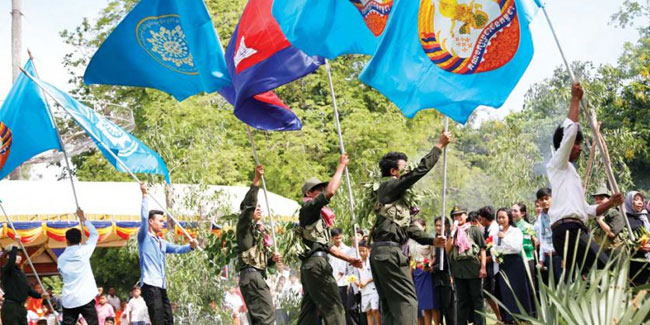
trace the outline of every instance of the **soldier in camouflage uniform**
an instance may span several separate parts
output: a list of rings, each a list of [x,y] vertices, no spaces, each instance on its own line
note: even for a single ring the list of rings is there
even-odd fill
[[[331,239],[330,228],[334,220],[334,213],[326,207],[340,186],[342,175],[349,161],[347,155],[343,154],[340,159],[335,173],[330,182],[322,182],[316,178],[308,179],[302,187],[303,203],[299,213],[300,233],[307,250],[301,257],[302,261],[301,270],[301,280],[304,292],[298,324],[303,325],[317,325],[319,313],[326,325],[338,325],[345,324],[345,312],[336,281],[333,276],[333,272],[327,258],[328,253],[349,263],[356,267],[362,267],[361,259],[349,256],[335,246]]]
[[[379,163],[381,169],[383,180],[376,192],[377,205],[376,210],[377,217],[372,236],[373,241],[370,258],[371,267],[374,280],[380,299],[382,324],[417,324],[417,300],[408,259],[403,253],[401,247],[411,238],[423,245],[434,245],[434,238],[418,228],[411,224],[410,205],[405,198],[408,194],[409,189],[432,169],[440,156],[442,149],[451,141],[449,132],[443,132],[437,143],[427,155],[423,157],[419,164],[413,171],[405,172],[408,157],[404,153],[393,152],[386,154]],[[439,246],[444,245],[444,237],[438,237],[435,244]]]
[[[261,221],[261,209],[257,202],[259,186],[260,181],[264,171],[262,165],[256,167],[253,182],[250,188],[241,204],[241,214],[238,221],[236,231],[239,255],[239,264],[240,276],[239,285],[253,324],[275,324],[275,311],[270,290],[265,280],[267,267],[281,262],[281,257],[277,252],[272,255],[270,251],[271,241],[270,236]]]

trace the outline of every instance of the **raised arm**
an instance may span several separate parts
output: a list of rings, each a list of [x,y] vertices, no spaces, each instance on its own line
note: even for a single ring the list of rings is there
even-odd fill
[[[18,247],[17,248],[18,244],[17,244],[13,246],[8,259],[4,266],[2,268],[3,273],[9,270],[14,268],[15,264]]]
[[[148,212],[149,214],[148,205],[148,188],[143,182],[140,186],[142,195],[141,216],[141,225],[138,232],[137,236],[138,242],[142,242],[145,239],[148,232],[149,223],[148,222]]]
[[[342,176],[349,161],[347,154],[343,153],[340,158],[337,168],[334,174],[329,182],[325,192],[327,199],[331,199],[335,194],[340,186],[342,181]]]
[[[571,102],[567,118],[562,124],[563,130],[563,137],[559,147],[556,151],[550,162],[550,165],[556,168],[561,168],[570,162],[569,161],[570,155],[576,139],[579,127],[579,105],[583,95],[583,90],[579,83],[572,86],[572,95]]]
[[[239,224],[248,227],[253,218],[253,216],[257,207],[258,199],[259,183],[264,172],[263,166],[260,165],[255,168],[255,175],[251,186],[240,205],[241,213],[239,220]]]
[[[99,238],[98,232],[92,222],[87,222],[84,211],[79,208],[76,212],[79,218],[80,222],[88,228],[90,235],[86,242],[82,247],[83,252],[89,259],[92,254],[95,248]]]
[[[580,83],[577,83],[572,85],[571,93],[572,95],[570,106],[567,118],[575,123],[579,123],[579,114],[580,102],[583,96],[583,90]]]
[[[429,153],[422,158],[418,166],[413,170],[392,181],[383,183],[382,186],[378,192],[378,198],[380,202],[385,204],[390,203],[400,198],[406,190],[428,173],[436,164],[441,154],[442,150],[451,141],[451,133],[443,131],[439,138],[438,143],[433,147]]]

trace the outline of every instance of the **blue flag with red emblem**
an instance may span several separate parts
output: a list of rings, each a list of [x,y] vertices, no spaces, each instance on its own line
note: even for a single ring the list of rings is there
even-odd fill
[[[397,2],[378,49],[360,76],[361,80],[382,93],[397,105],[407,117],[411,118],[421,109],[434,108],[460,123],[465,123],[478,105],[501,107],[525,71],[533,55],[533,43],[529,25],[539,7],[536,0],[414,0]]]
[[[150,87],[169,93],[180,101],[190,96],[203,92],[212,93],[230,84],[222,47],[205,4],[202,0],[141,0],[118,25],[108,37],[93,56],[84,74],[84,83],[89,84],[99,84]]]
[[[42,92],[35,83],[30,80],[24,73],[20,73],[0,108],[0,179],[5,177],[24,162],[36,155],[51,149],[61,150],[53,121],[50,115]],[[30,59],[23,69],[29,73],[34,73],[33,63]]]
[[[289,41],[294,45],[310,55],[319,55],[331,59],[344,54],[362,54],[371,55],[375,52],[391,13],[395,0],[275,0],[273,4],[273,14]]]
[[[293,46],[284,35],[280,27],[271,14],[273,0],[249,0],[226,51],[226,60],[233,87],[227,87],[219,92],[234,105],[236,116],[245,123],[258,129],[273,130],[297,130],[301,128],[302,124],[295,114],[278,99],[270,90],[300,78],[312,72],[324,63],[324,59],[314,56],[310,56]]]

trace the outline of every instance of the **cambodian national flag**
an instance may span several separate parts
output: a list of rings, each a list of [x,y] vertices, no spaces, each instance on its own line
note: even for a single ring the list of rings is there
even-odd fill
[[[380,41],[394,5],[399,0],[275,0],[273,4],[273,14],[286,36],[292,44],[310,55],[320,55],[331,59],[344,54],[360,54],[373,55]]]
[[[312,72],[324,63],[324,59],[316,56],[310,56],[293,46],[284,35],[280,27],[271,14],[273,0],[249,0],[225,53],[229,73],[232,81],[232,88],[226,87],[219,92],[235,106],[235,115],[245,123],[258,129],[271,130],[297,130],[301,128],[302,124],[295,114],[278,99],[270,90],[300,78]]]
[[[407,117],[411,118],[421,109],[434,108],[460,123],[465,123],[478,105],[501,107],[524,73],[533,56],[533,43],[529,25],[539,7],[539,0],[453,0],[397,1],[378,49],[360,76],[361,80],[382,93],[397,105]]]

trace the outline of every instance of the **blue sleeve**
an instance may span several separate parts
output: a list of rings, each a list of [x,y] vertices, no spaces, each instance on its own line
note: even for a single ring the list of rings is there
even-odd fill
[[[141,211],[141,225],[138,232],[137,237],[138,242],[140,243],[144,241],[148,232],[148,199],[145,195],[142,200]]]
[[[165,249],[166,253],[177,254],[182,254],[190,252],[192,250],[189,244],[187,245],[177,245],[167,242],[166,243],[166,247]]]

